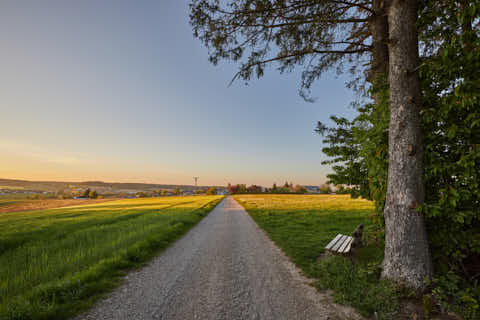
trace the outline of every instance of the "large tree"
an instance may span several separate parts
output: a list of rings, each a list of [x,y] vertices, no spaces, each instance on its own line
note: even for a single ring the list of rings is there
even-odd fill
[[[418,74],[419,61],[418,46],[418,34],[416,29],[418,5],[416,0],[394,0],[388,3],[389,43],[389,70],[390,108],[389,135],[389,159],[387,193],[384,212],[385,228],[385,255],[382,276],[404,282],[416,288],[423,288],[424,280],[432,275],[433,271],[425,226],[424,218],[418,211],[418,207],[423,204],[425,197],[423,156],[424,158],[424,144],[420,117],[421,99],[420,84]]]
[[[426,189],[425,202],[421,208],[421,212],[425,219],[436,275],[443,275],[453,271],[471,283],[478,277],[478,265],[480,248],[479,227],[480,214],[478,184],[480,173],[480,149],[478,143],[480,135],[479,108],[480,66],[480,0],[470,1],[465,0],[449,1],[428,0],[420,3],[418,27],[420,35],[421,63],[418,67],[422,89],[421,114],[422,127],[424,131],[424,173]],[[334,118],[337,128],[329,128],[320,123],[318,132],[324,134],[324,153],[330,156],[329,162],[333,164],[333,172],[329,177],[333,183],[355,184],[355,188],[348,190],[354,195],[359,193],[375,200],[378,213],[383,212],[387,185],[387,164],[388,137],[387,133],[389,113],[383,104],[373,106],[367,104],[358,110],[360,114],[352,121]],[[376,220],[383,226],[382,220]],[[388,94],[382,90],[378,93]]]
[[[245,0],[231,1],[209,0],[192,0],[190,17],[195,36],[199,38],[209,50],[210,61],[215,64],[224,59],[240,62],[240,69],[234,78],[249,80],[254,75],[261,77],[267,64],[276,63],[281,72],[290,71],[297,66],[302,67],[301,95],[306,97],[313,82],[325,71],[333,67],[343,68],[347,64],[356,75],[371,83],[374,88],[390,73],[387,80],[393,87],[390,97],[393,114],[390,125],[395,134],[390,133],[391,149],[389,154],[395,164],[391,165],[389,191],[395,193],[390,199],[386,218],[393,222],[398,221],[403,222],[402,228],[396,229],[389,227],[386,247],[384,276],[405,282],[417,289],[423,285],[412,274],[419,271],[418,266],[410,264],[412,255],[417,259],[425,259],[416,262],[425,269],[420,271],[421,277],[430,275],[431,268],[428,247],[424,245],[426,237],[422,220],[411,214],[423,200],[422,178],[415,178],[421,171],[422,142],[418,119],[418,110],[420,94],[417,74],[418,52],[418,41],[415,30],[415,20],[411,13],[416,11],[415,1],[395,1],[369,0]],[[419,246],[412,248],[408,236],[412,231],[424,233],[411,237],[419,240]],[[375,104],[381,103],[381,95],[374,92],[371,96]],[[359,72],[358,65],[365,65],[365,74]],[[399,195],[405,195],[409,201],[405,206],[405,198]],[[401,83],[410,80],[410,85]],[[406,166],[414,171],[405,170]],[[399,15],[409,14],[405,17]]]

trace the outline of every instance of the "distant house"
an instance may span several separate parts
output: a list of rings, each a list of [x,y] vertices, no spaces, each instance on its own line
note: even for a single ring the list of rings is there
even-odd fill
[[[228,189],[217,188],[217,195],[227,195],[228,193]]]
[[[320,193],[320,187],[318,186],[304,186],[306,189],[308,194],[309,193]]]

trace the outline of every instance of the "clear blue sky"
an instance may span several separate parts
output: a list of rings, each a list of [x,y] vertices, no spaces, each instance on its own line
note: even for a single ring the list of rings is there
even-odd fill
[[[298,94],[300,71],[282,75],[273,69],[268,69],[265,76],[246,85],[241,80],[227,87],[239,66],[228,62],[213,66],[207,61],[207,51],[192,34],[188,19],[188,0],[182,0],[55,0],[1,0],[0,5],[0,68],[2,72],[0,87],[0,177],[51,180],[86,180],[127,181],[193,184],[193,176],[200,176],[199,184],[251,183],[266,185],[287,180],[294,183],[318,185],[324,181],[329,168],[322,165],[321,138],[313,132],[317,120],[326,121],[332,113],[351,118],[354,112],[349,106],[354,94],[345,87],[346,78],[337,78],[334,73],[327,74],[313,86],[313,95],[319,99],[314,103],[304,102]]]

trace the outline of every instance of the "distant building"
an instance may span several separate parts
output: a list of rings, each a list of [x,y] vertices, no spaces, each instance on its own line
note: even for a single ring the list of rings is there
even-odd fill
[[[320,187],[318,186],[304,186],[306,189],[308,194],[309,193],[320,193]]]
[[[217,188],[217,194],[220,195],[227,195],[228,193],[228,189]]]

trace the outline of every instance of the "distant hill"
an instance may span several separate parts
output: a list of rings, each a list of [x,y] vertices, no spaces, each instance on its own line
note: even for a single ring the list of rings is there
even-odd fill
[[[59,190],[79,188],[86,189],[86,188],[103,190],[104,191],[149,191],[161,189],[173,189],[178,188],[184,191],[193,191],[200,188],[206,188],[211,186],[201,186],[183,185],[161,184],[135,183],[115,183],[99,181],[71,182],[49,181],[32,181],[8,179],[0,179],[0,189],[5,188],[20,188],[29,190],[48,191],[54,192]]]

